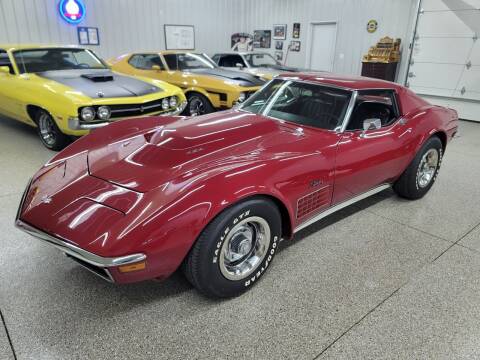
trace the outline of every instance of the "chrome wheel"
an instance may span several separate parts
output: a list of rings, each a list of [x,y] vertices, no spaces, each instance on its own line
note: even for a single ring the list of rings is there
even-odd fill
[[[38,124],[40,135],[44,143],[48,146],[53,146],[56,142],[56,130],[52,120],[48,114],[46,113],[42,113],[38,119]]]
[[[189,106],[189,112],[191,116],[195,116],[205,114],[206,112],[205,106],[203,102],[199,97],[195,96],[194,96],[190,98],[188,106]]]
[[[437,149],[429,149],[423,156],[420,162],[419,167],[417,173],[417,183],[420,188],[424,188],[428,186],[431,182],[434,177],[438,167],[439,163],[439,153]]]
[[[248,217],[239,222],[231,229],[223,243],[220,253],[219,260],[219,264],[221,272],[225,278],[235,281],[240,280],[245,278],[255,271],[258,266],[266,256],[271,240],[271,234],[270,227],[266,220],[260,217]]]

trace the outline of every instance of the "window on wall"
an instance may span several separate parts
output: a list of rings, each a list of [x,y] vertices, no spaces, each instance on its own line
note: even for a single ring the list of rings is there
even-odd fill
[[[153,66],[159,66],[161,70],[164,70],[164,67],[158,54],[135,54],[128,60],[129,64],[138,69],[145,70],[151,70]]]
[[[11,74],[14,74],[14,71],[13,66],[9,58],[8,54],[5,50],[1,50],[0,48],[0,67],[3,66],[8,66]]]

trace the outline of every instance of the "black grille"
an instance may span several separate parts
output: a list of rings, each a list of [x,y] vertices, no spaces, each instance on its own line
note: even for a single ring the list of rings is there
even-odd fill
[[[176,109],[170,107],[166,110],[162,109],[162,99],[156,100],[140,104],[113,105],[108,105],[111,111],[111,119],[126,117],[131,117],[144,115],[172,111]],[[99,106],[93,106],[96,112],[97,112]],[[82,108],[79,108],[79,114],[80,115]]]

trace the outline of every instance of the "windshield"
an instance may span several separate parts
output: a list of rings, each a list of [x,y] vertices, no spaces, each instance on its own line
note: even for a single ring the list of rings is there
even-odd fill
[[[203,69],[211,69],[216,67],[215,63],[211,60],[204,54],[186,53],[180,54],[167,54],[163,56],[170,70],[180,70]]]
[[[241,107],[242,110],[290,122],[301,125],[305,125],[328,130],[334,130],[341,126],[351,97],[351,92],[346,90],[334,88],[322,85],[292,80],[276,79],[270,82],[258,92],[248,99]]]
[[[20,73],[33,73],[58,70],[89,69],[105,69],[109,68],[90,50],[82,49],[56,48],[52,48],[50,49],[34,49],[15,51],[14,56],[18,68]]]
[[[279,63],[269,54],[247,54],[249,55],[245,55],[246,61],[253,67],[266,67],[274,65],[279,65]]]

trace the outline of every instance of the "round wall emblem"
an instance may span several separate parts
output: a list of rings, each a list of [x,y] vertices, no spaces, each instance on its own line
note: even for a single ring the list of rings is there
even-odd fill
[[[83,0],[61,0],[59,3],[59,12],[62,18],[66,21],[72,24],[77,24],[81,22],[84,18],[86,14],[86,9]]]
[[[378,26],[378,22],[376,20],[372,19],[367,24],[367,30],[369,33],[373,33],[377,30]]]

